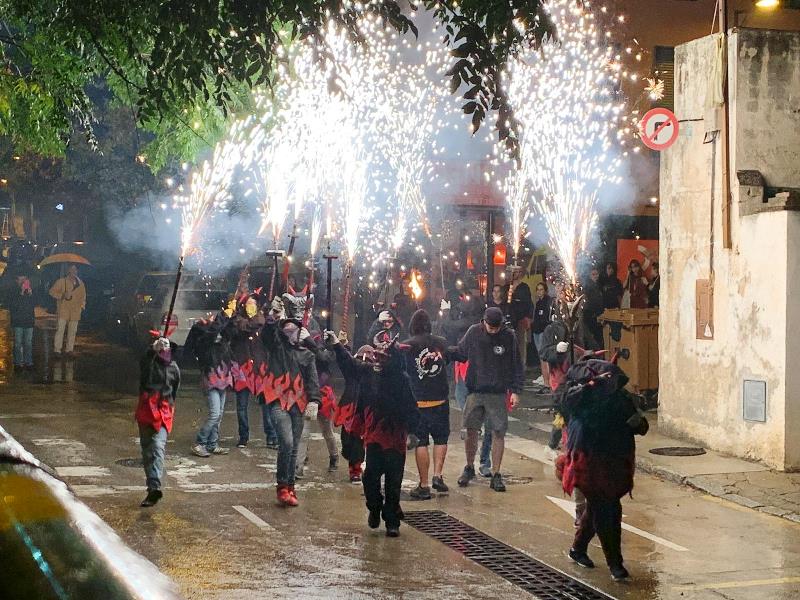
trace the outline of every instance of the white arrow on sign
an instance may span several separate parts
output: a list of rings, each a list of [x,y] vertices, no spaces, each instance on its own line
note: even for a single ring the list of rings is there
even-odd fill
[[[683,552],[689,551],[688,549],[675,543],[630,525],[623,522],[621,528],[625,530],[676,551]],[[575,502],[564,499],[546,496],[550,501],[570,515],[575,519]]]

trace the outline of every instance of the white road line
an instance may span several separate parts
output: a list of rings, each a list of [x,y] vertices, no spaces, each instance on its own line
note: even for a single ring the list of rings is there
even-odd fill
[[[71,416],[77,416],[75,415],[68,415],[65,413],[17,413],[15,414],[8,414],[0,415],[0,420],[21,418],[26,419],[44,419],[64,417]]]
[[[676,551],[683,552],[688,552],[688,549],[675,543],[635,527],[622,522],[622,529],[626,530],[634,534]],[[545,497],[574,518],[575,518],[575,503],[569,500],[547,496]]]
[[[110,471],[107,467],[95,466],[61,466],[59,467],[55,467],[57,474],[62,477],[106,477],[111,475]]]
[[[530,425],[534,428],[547,433],[550,433],[552,429],[552,424],[550,423],[531,422]]]
[[[238,512],[249,521],[255,525],[260,529],[264,531],[275,531],[273,527],[249,510],[243,506],[239,505],[235,505],[231,507]]]
[[[711,590],[716,589],[731,589],[775,585],[800,583],[800,577],[786,577],[782,578],[756,580],[734,581],[699,584],[694,584],[675,586],[671,589],[678,591]]]

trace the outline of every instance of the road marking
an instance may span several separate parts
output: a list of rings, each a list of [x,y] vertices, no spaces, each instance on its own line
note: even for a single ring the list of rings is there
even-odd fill
[[[678,591],[709,590],[710,589],[727,589],[785,584],[800,583],[800,577],[786,577],[782,578],[756,580],[734,581],[700,584],[694,584],[675,586],[671,589]]]
[[[249,510],[243,506],[239,505],[235,505],[231,507],[238,512],[249,521],[255,525],[260,529],[264,531],[275,531],[275,529],[266,522]]]
[[[549,433],[552,431],[552,424],[550,423],[531,422],[530,425],[534,428],[544,432]]]
[[[57,474],[62,477],[106,477],[111,475],[110,471],[107,467],[95,466],[62,466],[60,467],[55,467]]]
[[[635,527],[622,522],[622,529],[676,551],[683,552],[688,552],[688,549],[675,543]],[[575,502],[564,499],[546,496],[554,504],[575,518]]]
[[[4,420],[7,419],[25,418],[36,419],[55,418],[71,416],[76,416],[74,415],[68,415],[65,413],[18,413],[14,414],[8,414],[0,415],[0,419]]]

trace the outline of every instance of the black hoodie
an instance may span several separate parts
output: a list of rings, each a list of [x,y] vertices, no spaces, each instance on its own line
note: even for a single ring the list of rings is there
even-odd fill
[[[449,388],[447,374],[445,367],[448,355],[447,342],[444,338],[428,334],[421,334],[411,338],[402,344],[406,367],[412,392],[417,402],[445,400],[449,399]]]
[[[469,362],[466,378],[466,385],[469,393],[521,393],[524,383],[524,371],[514,331],[503,326],[497,334],[489,334],[482,322],[470,327],[457,346],[449,348],[454,359],[463,362]]]

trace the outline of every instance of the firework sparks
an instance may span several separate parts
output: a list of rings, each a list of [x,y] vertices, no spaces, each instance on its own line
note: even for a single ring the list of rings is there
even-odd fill
[[[580,6],[570,0],[552,0],[547,6],[559,32],[559,40],[547,40],[540,51],[512,61],[508,67],[509,96],[517,108],[515,115],[522,125],[519,166],[510,173],[504,187],[510,205],[515,253],[525,230],[531,207],[542,220],[547,229],[552,249],[561,260],[566,276],[573,281],[577,278],[577,257],[586,250],[591,232],[596,225],[598,192],[604,184],[618,182],[617,172],[620,162],[614,146],[620,138],[620,123],[624,108],[617,91],[621,75],[621,68],[613,49],[588,6]]]

